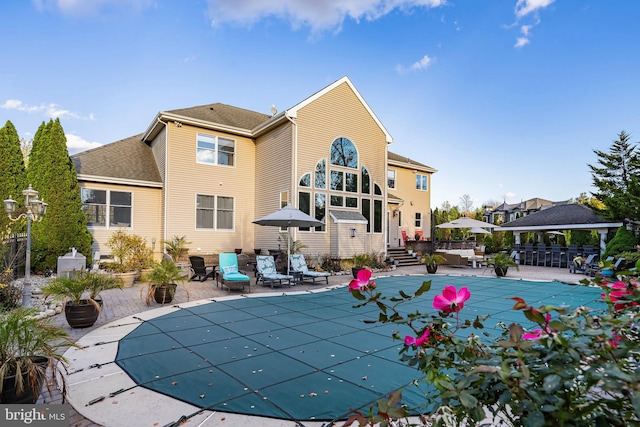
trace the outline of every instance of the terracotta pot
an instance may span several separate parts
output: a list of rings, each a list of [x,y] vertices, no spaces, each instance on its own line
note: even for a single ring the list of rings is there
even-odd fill
[[[83,328],[90,327],[94,325],[100,313],[97,308],[86,300],[81,300],[81,304],[72,305],[71,302],[67,302],[65,309],[65,316],[68,323],[71,328]],[[102,307],[102,300],[96,300],[101,307]]]

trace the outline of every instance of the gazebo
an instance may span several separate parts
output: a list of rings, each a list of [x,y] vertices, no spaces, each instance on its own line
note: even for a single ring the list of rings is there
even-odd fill
[[[521,243],[520,237],[521,233],[534,232],[538,234],[538,240],[542,242],[542,237],[545,232],[565,230],[596,230],[600,236],[600,249],[601,253],[605,251],[607,233],[612,229],[616,229],[624,224],[621,222],[611,222],[598,215],[585,205],[577,204],[565,204],[561,205],[556,205],[536,212],[501,225],[493,229],[497,231],[513,231],[516,245]]]

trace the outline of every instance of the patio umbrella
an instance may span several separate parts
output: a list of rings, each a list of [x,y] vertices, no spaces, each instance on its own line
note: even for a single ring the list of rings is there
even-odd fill
[[[493,224],[481,221],[476,220],[468,217],[461,217],[455,220],[441,224],[435,226],[438,228],[473,228],[477,227],[482,228],[492,228],[497,226]]]
[[[491,232],[482,228],[478,227],[475,227],[471,228],[470,232],[476,234],[490,234]]]
[[[290,227],[311,227],[322,226],[324,223],[312,217],[298,209],[292,206],[287,206],[252,222],[254,223],[263,226],[286,227],[288,233]],[[289,266],[288,257],[290,254],[290,237],[287,240],[287,273],[289,273]]]

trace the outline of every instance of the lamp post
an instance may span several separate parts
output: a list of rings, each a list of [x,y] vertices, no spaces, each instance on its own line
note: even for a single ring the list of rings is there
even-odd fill
[[[11,221],[17,221],[23,218],[27,218],[27,238],[26,251],[25,274],[25,282],[23,286],[22,297],[22,307],[31,307],[31,277],[30,273],[31,267],[31,225],[32,221],[37,222],[41,221],[45,215],[47,204],[38,199],[38,192],[32,189],[31,183],[27,189],[22,191],[24,198],[24,205],[27,211],[14,218],[12,215],[15,211],[17,202],[10,197],[4,201],[4,207]]]

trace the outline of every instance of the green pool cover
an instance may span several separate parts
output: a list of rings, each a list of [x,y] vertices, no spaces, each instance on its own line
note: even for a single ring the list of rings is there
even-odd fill
[[[399,326],[364,323],[378,318],[378,310],[375,306],[353,309],[357,302],[344,287],[325,292],[223,300],[183,309],[144,322],[120,341],[116,362],[139,385],[204,409],[298,421],[346,419],[352,409],[367,408],[370,403],[394,390],[404,387],[403,401],[416,412],[423,410],[420,389],[410,384],[421,376],[419,371],[400,362],[398,353],[403,343],[392,339],[392,334]],[[520,322],[526,327],[524,315],[511,309],[514,303],[509,297],[519,296],[534,306],[544,304],[576,306],[595,306],[600,295],[599,289],[554,282],[538,282],[480,277],[429,276],[433,290],[403,307],[407,311],[433,311],[432,298],[447,285],[470,288],[471,298],[461,313],[462,317],[474,319],[476,315],[491,314],[485,325],[490,333],[498,322]],[[400,289],[412,294],[425,280],[426,276],[395,276],[376,279],[378,290],[389,296],[396,295]],[[407,330],[399,330],[401,337],[411,332]]]

